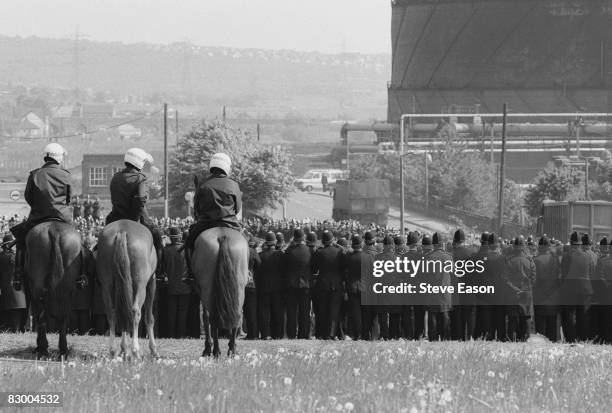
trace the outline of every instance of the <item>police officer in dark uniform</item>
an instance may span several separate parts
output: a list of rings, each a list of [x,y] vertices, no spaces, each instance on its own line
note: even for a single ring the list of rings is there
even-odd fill
[[[317,242],[317,236],[315,232],[309,232],[306,236],[306,245],[310,250],[313,255],[314,253],[318,249]]]
[[[525,249],[525,241],[522,236],[514,238],[513,247],[506,258],[506,264],[504,272],[504,277],[507,287],[506,291],[507,295],[508,310],[507,314],[508,318],[508,335],[511,341],[525,341],[531,331],[530,324],[530,320],[533,314],[533,287],[536,277],[536,268],[534,263],[529,254]]]
[[[434,294],[427,297],[428,323],[428,335],[429,341],[444,340],[450,338],[450,311],[452,303],[450,292]],[[452,262],[452,255],[444,251],[444,244],[438,233],[434,233],[432,237],[424,236],[422,240],[423,251],[426,262],[437,263],[432,266],[433,272],[427,274],[430,284],[441,287],[447,287],[451,285],[451,273],[445,271],[446,262]]]
[[[393,306],[389,308],[389,338],[394,339],[398,339],[402,337],[402,324],[406,324],[401,320],[406,317],[410,321],[411,313],[407,306]],[[393,237],[393,248],[387,246],[389,253],[393,253],[391,260],[395,261],[396,257],[403,255],[407,252],[405,236],[398,235],[398,236]],[[389,258],[385,259],[389,261]]]
[[[187,320],[192,290],[190,286],[182,282],[181,279],[185,271],[185,263],[180,250],[182,246],[182,234],[178,227],[172,227],[168,230],[171,243],[165,246],[163,250],[163,272],[167,278],[166,293],[164,298],[160,297],[160,300],[165,300],[166,314],[159,314],[167,319],[165,325],[167,330],[165,335],[169,338],[182,338],[186,337],[187,325]]]
[[[550,341],[557,341],[558,337],[558,324],[559,306],[558,306],[560,282],[560,264],[557,258],[551,251],[549,238],[543,235],[538,242],[538,254],[534,257],[534,261],[536,268],[536,279],[533,292],[534,296],[534,306],[535,326],[536,332],[545,335]]]
[[[380,303],[376,309],[379,321],[381,338],[387,340],[391,338],[399,339],[400,335],[400,322],[399,316],[401,312],[401,306],[391,306]],[[395,261],[395,241],[393,235],[386,235],[383,239],[383,251],[374,257],[375,261]],[[391,332],[391,314],[397,314],[396,319],[395,329]],[[388,277],[395,277],[394,272],[388,272]]]
[[[195,241],[200,234],[210,228],[219,227],[231,228],[240,231],[241,227],[240,221],[242,210],[242,193],[237,182],[229,177],[231,170],[231,159],[226,153],[216,153],[210,159],[209,168],[210,176],[202,183],[196,182],[196,189],[194,197],[194,213],[196,221],[190,228],[189,235],[185,242],[186,257],[188,258],[193,249]],[[188,278],[192,278],[190,259],[187,259]]]
[[[591,255],[582,247],[576,231],[570,235],[570,246],[569,250],[563,257],[561,264],[562,292],[561,296],[563,301],[562,314],[562,323],[564,335],[569,342],[577,340],[589,340],[590,332],[589,314],[593,292],[591,281],[594,270],[594,261]]]
[[[16,290],[11,283],[13,279],[15,256],[12,247],[14,239],[9,233],[3,237],[0,255],[0,314],[4,313],[4,318],[8,327],[10,332],[24,332],[25,328],[27,307],[26,302],[26,297],[24,291]]]
[[[476,295],[474,298],[476,324],[474,333],[476,337],[483,337],[485,334],[483,327],[483,318],[488,318],[483,312],[489,310],[484,306],[486,298],[485,296],[480,296]],[[489,233],[485,231],[481,235],[480,242],[480,246],[476,252],[471,258],[472,262],[482,261],[486,261],[485,257],[489,252],[488,243],[489,237]],[[462,281],[466,283],[466,285],[477,285],[480,281],[481,276],[474,274],[469,274],[464,276]]]
[[[295,229],[293,235],[293,241],[285,251],[284,258],[284,281],[287,315],[286,329],[287,337],[291,339],[296,337],[300,339],[310,339],[310,307],[311,296],[310,291],[312,280],[311,264],[312,254],[309,248],[304,241],[304,232],[300,229]]]
[[[482,295],[481,300],[481,333],[486,340],[496,340],[504,341],[507,339],[506,318],[506,306],[504,300],[505,282],[503,279],[503,275],[505,267],[505,257],[502,253],[499,237],[494,233],[488,234],[488,250],[484,264],[484,270],[482,277],[487,285],[493,286],[495,293],[491,295]]]
[[[406,306],[402,318],[403,318],[402,322],[404,331],[403,335],[405,338],[418,340],[424,336],[425,330],[425,314],[426,308],[420,296],[410,298],[413,299],[413,305]],[[423,257],[422,253],[418,251],[418,245],[419,237],[416,232],[410,231],[407,236],[407,251],[399,256],[401,257],[405,256],[411,261],[419,261]],[[421,276],[421,274],[415,274],[414,279],[426,281]]]
[[[374,256],[383,251],[379,249],[376,244],[376,239],[375,234],[371,231],[366,231],[364,235],[364,239],[365,245],[363,248],[363,251],[370,254]]]
[[[342,260],[343,252],[342,248],[333,244],[333,236],[331,232],[326,230],[322,235],[323,248],[317,250],[312,259],[312,271],[314,275],[318,273],[317,280],[317,290],[319,305],[320,318],[321,328],[322,338],[327,339],[335,339],[338,330],[340,310],[342,304],[344,292],[342,274]]]
[[[257,286],[259,318],[259,327],[262,339],[279,339],[283,337],[283,320],[281,300],[281,279],[283,272],[284,259],[282,250],[276,250],[276,238],[274,233],[270,231],[265,236],[265,242],[259,255],[261,263],[256,273],[255,281]]]
[[[245,338],[251,340],[258,339],[259,337],[257,300],[257,284],[255,280],[255,274],[261,264],[261,260],[259,255],[256,250],[257,244],[255,238],[251,238],[248,243],[249,247],[248,266],[248,280],[245,289],[245,300],[243,306],[244,322],[247,334]]]
[[[474,295],[462,294],[463,295],[455,294],[451,316],[451,334],[453,340],[468,340],[475,337],[475,330],[476,324],[474,299]],[[455,262],[460,261],[466,261],[471,259],[472,255],[476,252],[474,248],[465,245],[465,234],[462,229],[458,229],[455,233],[453,239],[453,259]],[[458,277],[452,277],[455,290],[457,290]]]
[[[15,275],[14,284],[16,289],[20,289],[23,281],[23,274],[25,255],[25,239],[28,232],[39,223],[54,220],[72,224],[73,216],[72,206],[70,206],[72,185],[70,172],[60,166],[63,160],[65,152],[64,148],[56,143],[50,143],[45,148],[43,152],[45,164],[40,168],[30,172],[26,186],[24,196],[31,209],[27,221],[14,226],[11,230],[16,239]]]
[[[361,295],[363,291],[364,285],[362,281],[362,277],[370,276],[373,266],[374,256],[363,250],[363,243],[361,235],[353,235],[351,245],[352,251],[345,256],[344,262],[345,279],[348,295],[348,313],[351,329],[351,335],[354,340],[360,339],[367,340],[371,339],[371,321],[374,319],[367,313],[373,309],[361,305]]]
[[[129,219],[140,223],[149,229],[152,235],[154,245],[157,255],[157,266],[156,273],[158,277],[161,276],[161,269],[162,251],[163,245],[160,231],[148,216],[146,209],[146,205],[149,195],[149,189],[146,175],[142,171],[146,162],[152,163],[153,159],[151,155],[139,148],[131,148],[126,153],[124,157],[125,168],[114,175],[111,180],[110,185],[110,189],[112,209],[106,218],[106,225],[122,219]]]
[[[591,310],[592,318],[592,337],[597,338],[597,342],[608,344],[612,343],[612,256],[610,246],[606,237],[603,237],[600,241],[600,254],[595,273],[595,278],[592,282],[594,293],[593,301],[597,303]]]

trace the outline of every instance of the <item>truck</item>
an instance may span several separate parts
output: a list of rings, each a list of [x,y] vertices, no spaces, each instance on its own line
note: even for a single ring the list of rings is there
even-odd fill
[[[546,234],[549,238],[553,237],[564,242],[568,242],[570,235],[574,230],[579,233],[588,233],[592,242],[597,242],[605,236],[610,239],[612,235],[612,202],[602,201],[544,201],[542,204],[542,214],[538,220],[538,234]]]
[[[355,179],[337,180],[333,196],[333,202],[332,219],[337,220],[355,219],[366,225],[373,223],[377,225],[386,225],[388,217],[390,192],[389,187],[389,180],[368,178],[356,180]]]

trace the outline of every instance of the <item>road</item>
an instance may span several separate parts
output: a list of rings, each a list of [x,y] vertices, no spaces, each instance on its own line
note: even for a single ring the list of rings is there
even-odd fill
[[[292,193],[286,203],[286,218],[304,219],[308,218],[322,220],[331,219],[332,211],[332,199],[330,195],[319,191],[307,192],[296,191]],[[405,216],[405,225],[407,230],[418,230],[422,232],[441,232],[446,234],[452,226],[450,223],[432,219],[411,211],[406,211]],[[400,228],[400,209],[390,208],[388,224],[393,227]],[[276,219],[283,219],[283,213],[282,208],[278,208],[266,213]]]

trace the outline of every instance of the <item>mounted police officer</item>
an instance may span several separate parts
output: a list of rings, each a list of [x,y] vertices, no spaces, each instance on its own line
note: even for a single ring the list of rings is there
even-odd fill
[[[162,247],[163,248],[161,233],[158,228],[149,217],[146,210],[146,205],[149,195],[149,191],[147,177],[142,171],[146,162],[152,163],[153,159],[151,155],[139,148],[131,148],[126,153],[124,157],[125,168],[119,172],[115,173],[110,182],[110,189],[112,209],[106,218],[106,225],[119,220],[124,219],[132,220],[140,223],[149,229],[152,235],[154,245],[157,255],[157,266],[156,273],[159,278],[161,270]]]
[[[211,156],[209,164],[210,175],[205,181],[200,183],[196,180],[196,190],[194,196],[194,213],[196,221],[190,228],[189,235],[185,241],[185,245],[188,270],[187,278],[193,280],[189,256],[194,247],[195,241],[200,234],[208,229],[216,227],[225,227],[241,231],[242,193],[237,182],[229,177],[231,172],[231,159],[226,153],[217,153]]]
[[[43,153],[44,165],[40,168],[30,172],[27,183],[24,196],[26,201],[31,207],[30,213],[26,221],[15,226],[11,230],[16,239],[15,275],[13,284],[17,290],[21,289],[24,274],[25,248],[25,241],[27,233],[38,224],[48,221],[58,221],[72,224],[73,214],[71,203],[72,180],[69,172],[61,166],[65,153],[64,147],[56,143],[50,143],[44,149]]]

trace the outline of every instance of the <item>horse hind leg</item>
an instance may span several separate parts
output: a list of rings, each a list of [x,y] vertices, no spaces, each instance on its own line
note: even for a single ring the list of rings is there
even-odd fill
[[[230,337],[228,347],[228,351],[227,353],[228,357],[232,357],[237,354],[236,349],[236,339],[238,332],[238,328],[232,328],[230,331]]]
[[[116,319],[114,306],[113,301],[111,297],[111,290],[104,285],[102,287],[102,297],[105,309],[105,311],[109,327],[109,348],[110,356],[114,357],[116,353],[115,344],[116,333],[115,324]]]
[[[139,336],[138,334],[139,330],[139,326],[141,318],[141,311],[139,307],[138,302],[135,302],[132,308],[133,316],[133,324],[132,328],[133,334],[132,333],[133,349],[133,353],[136,359],[140,361],[141,353],[140,355]]]
[[[68,318],[65,314],[61,319],[60,323],[59,334],[59,342],[60,358],[66,359],[68,355],[67,336]]]
[[[156,358],[160,357],[157,351],[157,346],[154,337],[154,327],[153,304],[155,293],[156,285],[154,277],[151,277],[148,282],[147,287],[147,291],[145,301],[145,321],[149,343],[149,347],[152,357]]]
[[[131,355],[129,346],[128,341],[129,343],[128,332],[126,331],[122,331],[121,333],[122,337],[121,338],[121,342],[120,347],[121,345],[121,351],[120,356],[122,356],[127,360],[129,359]]]
[[[213,353],[212,353],[215,358],[218,358],[220,355],[220,351],[218,337],[218,332],[217,322],[211,320],[211,326],[213,341]]]
[[[203,307],[202,316],[203,314],[203,321],[205,337],[205,348],[203,352],[202,356],[206,357],[210,357],[212,353],[211,332],[211,327],[209,314],[205,307]]]
[[[46,336],[47,330],[47,313],[44,309],[45,305],[43,296],[39,296],[33,300],[33,304],[37,322],[37,346],[35,350],[38,359],[43,358],[49,357],[48,345],[48,341]]]

